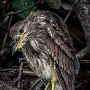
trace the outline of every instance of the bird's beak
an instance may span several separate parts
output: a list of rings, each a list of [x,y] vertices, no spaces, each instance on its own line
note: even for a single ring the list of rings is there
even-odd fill
[[[11,47],[12,55],[14,55],[14,54],[17,50],[17,48],[16,48],[19,41],[19,35],[17,35],[13,37],[11,43]]]
[[[11,45],[12,49],[12,54],[13,56],[15,52],[22,47],[23,35],[22,33],[21,35],[17,35],[13,37]]]

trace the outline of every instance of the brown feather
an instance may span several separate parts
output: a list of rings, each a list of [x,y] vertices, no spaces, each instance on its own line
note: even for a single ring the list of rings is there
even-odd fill
[[[52,71],[54,68],[54,61],[56,64],[56,72],[59,84],[60,82],[64,90],[74,90],[75,77],[75,73],[77,73],[79,69],[79,64],[77,60],[75,59],[75,55],[73,47],[73,44],[68,31],[67,27],[64,23],[62,19],[55,14],[48,11],[36,11],[28,16],[25,20],[24,29],[25,29],[26,24],[28,28],[25,30],[30,32],[29,33],[28,39],[26,43],[22,48],[22,50],[29,64],[36,73],[39,76],[44,77],[44,69],[47,69],[44,67],[47,67],[49,72],[50,68]],[[13,36],[12,32],[21,27],[20,24],[17,29],[17,25],[18,24],[20,23],[17,23],[12,29],[11,27],[11,36]],[[47,74],[48,78],[52,76]],[[16,29],[13,29],[15,28],[16,26]],[[22,26],[23,28],[23,23]],[[47,70],[46,72],[48,73]]]

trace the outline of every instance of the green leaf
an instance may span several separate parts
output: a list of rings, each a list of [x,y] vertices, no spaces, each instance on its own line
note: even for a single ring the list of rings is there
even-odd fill
[[[61,4],[61,0],[45,0],[45,1],[50,7],[55,9],[59,9]]]
[[[12,5],[15,10],[18,11],[24,10],[32,6],[33,4],[34,6],[34,1],[32,0],[12,0]],[[33,7],[29,10],[25,11],[24,12],[19,14],[20,17],[24,19],[24,18],[28,16],[31,11],[35,11],[36,7],[35,6]]]

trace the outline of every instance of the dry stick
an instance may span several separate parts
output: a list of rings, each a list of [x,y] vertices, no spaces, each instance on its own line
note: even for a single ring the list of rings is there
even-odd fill
[[[8,33],[6,33],[4,39],[2,46],[2,52],[3,50],[3,49],[5,45],[6,39],[7,39]],[[8,26],[7,30],[9,30],[10,26],[12,21],[13,15],[11,15]]]
[[[20,11],[7,13],[7,14],[3,16],[5,17],[10,15],[19,14],[29,10],[41,2],[43,0],[40,0],[38,1],[33,5],[30,7]]]
[[[64,20],[64,23],[66,23],[66,22],[73,10],[73,7],[68,14],[66,16]]]
[[[7,20],[8,20],[9,16],[7,16],[7,18],[6,16],[0,25],[0,27],[3,27]]]
[[[35,85],[36,86],[40,83],[41,79],[42,78],[38,78],[30,88],[30,90],[34,90],[35,89]]]
[[[0,30],[2,30],[4,32],[10,33],[9,32],[8,30],[1,27],[0,26]]]

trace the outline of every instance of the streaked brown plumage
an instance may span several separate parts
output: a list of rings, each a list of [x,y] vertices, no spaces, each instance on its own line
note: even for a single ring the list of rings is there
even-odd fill
[[[52,77],[55,77],[55,79],[58,84],[64,90],[73,90],[75,89],[74,85],[75,81],[75,76],[78,72],[79,66],[78,60],[75,57],[74,48],[73,50],[73,45],[72,41],[68,32],[67,26],[64,23],[62,19],[55,14],[48,11],[37,11],[33,13],[32,13],[24,20],[17,23],[12,27],[10,31],[10,35],[12,38],[16,35],[20,35],[20,32],[23,31],[24,38],[23,42],[22,47],[21,49],[27,61],[30,66],[38,76],[43,78],[47,80],[47,81],[51,80]],[[54,90],[63,90],[59,88]]]

